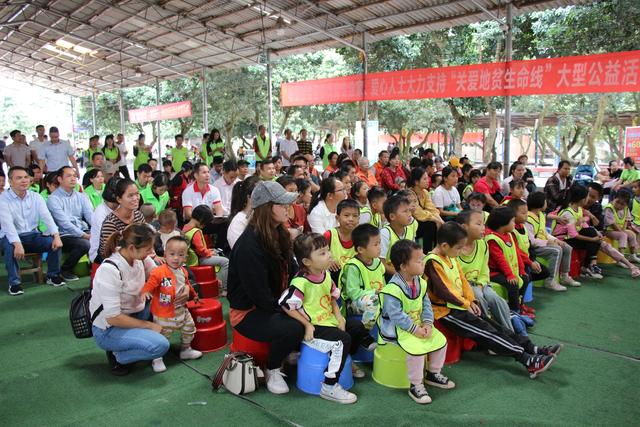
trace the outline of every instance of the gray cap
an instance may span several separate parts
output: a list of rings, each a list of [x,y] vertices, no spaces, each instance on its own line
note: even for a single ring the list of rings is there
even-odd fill
[[[272,181],[263,181],[258,183],[251,195],[251,207],[254,209],[264,204],[271,202],[278,204],[291,204],[298,198],[298,194],[293,192],[287,192],[279,183]]]

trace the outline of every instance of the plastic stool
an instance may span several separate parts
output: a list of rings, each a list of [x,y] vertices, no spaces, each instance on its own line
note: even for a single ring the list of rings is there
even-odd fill
[[[220,282],[216,279],[217,280],[202,282],[198,282],[199,288],[199,296],[202,298],[216,298],[219,296],[219,292]]]
[[[374,359],[374,351],[368,351],[363,347],[359,345],[357,352],[352,356],[353,362],[362,363],[373,363]],[[375,326],[370,330],[370,336],[374,338],[374,340],[377,339],[378,334],[378,330],[377,325],[373,325]],[[362,317],[361,315],[351,315],[348,320],[357,321],[361,321]]]
[[[447,338],[447,349],[445,361],[445,365],[454,364],[459,362],[463,351],[469,351],[476,347],[476,342],[471,339],[458,336],[447,328],[440,322],[436,320],[433,325]]]
[[[297,366],[297,378],[296,387],[307,394],[320,395],[321,384],[324,380],[324,374],[329,362],[329,355],[321,352],[310,347],[303,342],[301,346],[301,351]],[[351,357],[347,356],[345,364],[338,381],[345,390],[349,390],[353,385],[352,367]],[[348,352],[348,349],[343,350]]]
[[[601,250],[599,250],[597,254],[597,260],[598,264],[605,264],[603,265],[615,264],[617,263],[614,259]],[[615,249],[619,249],[619,243],[617,240],[613,241],[608,237],[604,237],[604,241],[612,245]]]
[[[196,328],[196,333],[191,344],[192,348],[204,352],[210,352],[218,350],[226,346],[227,339],[226,322],[223,317],[221,303],[215,299],[202,299],[197,303],[193,301],[188,302],[187,306],[193,318]]]
[[[523,303],[528,303],[532,301],[533,301],[533,292],[534,284],[533,282],[529,282],[526,286],[524,294],[522,299]]]
[[[90,274],[90,262],[87,255],[83,255],[73,269],[73,273],[78,276],[81,277],[89,276]]]
[[[391,343],[387,343],[378,345],[374,352],[374,358],[372,378],[377,383],[390,388],[403,389],[408,389],[410,385],[408,378],[406,359],[407,353],[398,345]]]
[[[570,277],[574,278],[574,279],[579,277],[581,268],[584,264],[586,259],[586,251],[584,250],[574,248],[572,252],[570,272],[569,273]]]
[[[499,296],[506,301],[508,301],[508,292],[506,288],[500,284],[491,282],[490,285],[495,292]]]
[[[232,328],[232,342],[229,349],[233,352],[242,352],[250,354],[255,359],[257,364],[262,367],[266,366],[270,345],[268,342],[262,342],[253,340],[241,334],[234,328]]]
[[[96,263],[92,263],[91,265],[90,274],[90,286],[92,289],[93,285],[93,281],[98,268],[99,268],[100,264]]]
[[[214,267],[205,265],[203,266],[190,266],[189,268],[194,275],[196,282],[199,283],[215,281],[217,279]]]

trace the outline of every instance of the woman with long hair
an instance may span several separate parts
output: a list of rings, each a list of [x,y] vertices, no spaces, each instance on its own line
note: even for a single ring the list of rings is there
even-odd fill
[[[236,242],[231,253],[227,293],[230,309],[229,315],[232,327],[242,335],[256,341],[269,342],[270,346],[266,367],[267,388],[271,393],[282,394],[289,391],[280,369],[285,358],[293,351],[297,351],[305,333],[304,327],[300,323],[286,315],[278,304],[278,299],[297,270],[292,253],[290,235],[285,225],[288,220],[288,206],[297,199],[298,194],[286,192],[280,184],[272,181],[258,182],[251,196],[251,205],[253,209],[247,228]]]
[[[209,134],[209,137],[205,144],[204,143],[200,153],[202,160],[207,166],[211,167],[214,159],[219,158],[224,158],[224,154],[225,146],[224,142],[221,137],[220,130],[213,128]]]
[[[353,155],[354,150],[351,144],[350,139],[349,137],[344,137],[342,141],[341,148],[341,153],[347,154],[350,159]]]
[[[250,199],[253,191],[258,182],[260,182],[260,178],[254,175],[249,177],[242,181],[236,183],[232,191],[232,198],[229,218],[230,222],[227,232],[227,242],[232,250],[237,240],[247,227],[249,218],[252,211]]]
[[[339,202],[347,198],[344,184],[340,181],[333,177],[329,177],[321,182],[320,189],[313,197],[309,210],[308,221],[312,231],[316,233],[322,234],[326,231],[337,226],[336,209]]]
[[[107,176],[105,178],[107,179],[114,174],[117,168],[116,166],[120,160],[121,156],[119,148],[116,146],[115,142],[114,135],[110,134],[105,137],[104,145],[101,151],[104,153],[106,170],[105,172]]]
[[[402,162],[399,150],[395,149],[389,154],[389,161],[387,165],[383,170],[380,176],[381,185],[389,193],[395,192],[403,188],[406,183],[407,178],[407,174],[402,166]]]
[[[422,244],[424,253],[429,253],[435,246],[437,228],[443,224],[444,222],[439,213],[429,194],[429,177],[425,169],[418,167],[411,171],[407,184],[408,189],[416,195],[417,201],[416,211],[412,214],[418,222],[418,229],[416,235],[417,239],[422,239]]]

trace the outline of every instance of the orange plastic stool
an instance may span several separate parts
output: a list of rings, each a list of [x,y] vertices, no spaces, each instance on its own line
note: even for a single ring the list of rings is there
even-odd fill
[[[100,265],[100,264],[95,263],[91,263],[90,276],[90,286],[92,289],[93,285],[93,280],[97,271],[97,270]]]
[[[215,298],[219,296],[219,291],[220,283],[216,276],[214,266],[194,266],[190,268],[194,275],[196,281],[199,285],[200,292],[199,293],[201,298]]]
[[[262,342],[253,340],[241,334],[234,328],[232,328],[232,342],[229,349],[233,352],[242,352],[250,354],[255,359],[257,364],[262,367],[266,366],[267,361],[270,348],[270,344],[267,342]]]
[[[476,343],[472,339],[460,337],[445,327],[437,319],[433,325],[447,338],[447,349],[445,361],[445,365],[454,364],[459,362],[463,351],[469,351],[476,347]]]
[[[226,347],[227,339],[226,322],[223,317],[222,306],[218,300],[211,298],[206,299],[202,299],[197,303],[193,301],[188,302],[187,306],[193,318],[196,328],[196,333],[191,344],[192,348],[202,352],[211,352]]]

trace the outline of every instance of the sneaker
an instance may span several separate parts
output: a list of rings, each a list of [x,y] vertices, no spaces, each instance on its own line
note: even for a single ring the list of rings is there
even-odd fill
[[[374,341],[366,347],[365,348],[367,351],[372,352],[376,349],[378,344],[376,343],[378,342]]]
[[[354,363],[352,363],[352,376],[355,378],[360,379],[365,377],[365,372],[358,366]]]
[[[636,263],[636,264],[640,263],[640,257],[639,257],[635,254],[633,254],[628,257],[629,262]]]
[[[526,364],[527,369],[529,373],[529,378],[534,379],[541,373],[545,371],[554,363],[556,359],[554,356],[542,355],[535,355],[530,357]]]
[[[427,370],[426,377],[426,384],[436,387],[444,389],[451,389],[455,387],[455,383],[449,379],[444,375],[440,373],[433,373]]]
[[[618,261],[617,263],[617,267],[618,266],[625,269],[629,269],[629,266],[628,266],[624,263],[622,261]]]
[[[409,389],[408,393],[411,398],[417,403],[422,404],[428,404],[432,402],[432,400],[423,384],[414,385],[412,384]]]
[[[275,368],[277,369],[266,370],[266,382],[267,388],[271,393],[276,394],[284,394],[289,392],[289,388],[284,380],[284,375],[279,368]]]
[[[159,373],[166,371],[167,369],[163,361],[163,358],[157,358],[153,360],[152,361],[152,368],[154,372]]]
[[[51,285],[55,287],[59,287],[65,285],[66,283],[62,276],[58,275],[56,276],[47,277],[46,284]]]
[[[590,268],[586,268],[582,267],[581,272],[580,278],[581,277],[588,279],[601,279],[604,277],[603,276],[595,272]]]
[[[79,277],[71,272],[61,272],[63,273],[61,275],[65,282],[79,281]]]
[[[634,267],[634,268],[631,269],[631,274],[632,278],[636,278],[640,276],[640,269]]]
[[[562,275],[560,278],[560,284],[563,285],[574,287],[580,287],[581,283],[577,281],[576,281],[571,277],[568,275]]]
[[[557,292],[562,292],[567,291],[566,287],[554,281],[550,281],[552,282],[545,283],[544,287],[547,289]]]
[[[602,276],[603,272],[602,268],[600,266],[596,265],[592,265],[591,268],[592,272],[598,275]]]
[[[556,344],[550,346],[536,347],[536,354],[539,355],[552,356],[556,356],[561,352],[565,345],[561,344]]]
[[[111,369],[111,373],[116,376],[124,376],[130,374],[130,366],[122,364],[118,362],[115,356],[112,351],[107,351],[106,353],[109,364]]]
[[[13,285],[9,287],[8,293],[13,296],[16,296],[24,294],[23,287],[22,289],[21,284],[16,284],[18,285]]]
[[[181,350],[179,356],[181,360],[193,360],[201,358],[203,354],[199,351],[195,350],[190,347],[187,348],[182,350]]]
[[[530,313],[535,314],[536,312],[537,311],[533,308],[523,303],[520,305],[520,309],[522,313]]]
[[[341,385],[337,383],[333,385],[328,385],[323,382],[321,386],[320,397],[324,399],[332,401],[343,404],[354,404],[357,400],[357,396],[350,392],[343,389]]]

